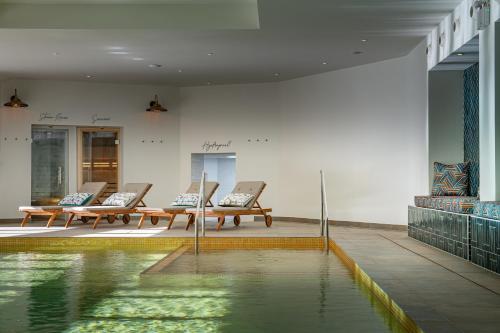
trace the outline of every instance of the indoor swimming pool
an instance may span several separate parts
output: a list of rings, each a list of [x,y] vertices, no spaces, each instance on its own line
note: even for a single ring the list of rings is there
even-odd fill
[[[197,256],[188,251],[158,273],[142,273],[149,267],[166,256],[166,250],[60,250],[13,252],[5,251],[0,254],[0,328],[4,332],[242,332],[407,332],[396,319],[362,284],[358,283],[335,254],[326,255],[318,250],[230,250],[205,252]]]

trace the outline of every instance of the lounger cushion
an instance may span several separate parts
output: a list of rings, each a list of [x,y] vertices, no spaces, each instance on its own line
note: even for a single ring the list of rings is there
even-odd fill
[[[242,193],[253,194],[254,198],[248,202],[249,203],[245,206],[248,208],[252,208],[266,186],[265,182],[261,181],[241,181],[243,182],[238,182],[232,192],[233,193]]]
[[[136,197],[128,203],[127,207],[130,208],[134,208],[142,201],[144,197],[152,187],[152,184],[148,183],[128,183],[123,186],[122,192],[135,193],[136,193]]]
[[[74,193],[66,195],[62,200],[60,200],[58,204],[61,206],[80,206],[84,205],[90,200],[92,199],[93,193]]]
[[[105,206],[113,206],[124,207],[126,206],[137,197],[137,193],[127,192],[117,192],[119,193],[114,193],[105,200],[102,205]]]
[[[170,204],[173,206],[177,206],[194,207],[198,204],[199,194],[197,193],[185,193],[178,195],[176,199]]]
[[[101,205],[103,206],[90,206],[72,207],[64,208],[63,212],[76,212],[74,213],[83,212],[97,212],[97,213],[101,211],[113,211],[113,213],[128,212],[130,211],[130,209],[126,207],[111,206],[107,206]]]
[[[246,193],[231,193],[227,195],[224,198],[219,201],[219,206],[226,207],[245,207],[255,196],[254,194]]]
[[[432,196],[467,196],[469,191],[469,163],[447,164],[443,164],[435,161],[434,166],[434,177],[432,191]]]
[[[21,206],[17,209],[21,212],[38,211],[44,210],[49,211],[54,211],[63,210],[63,207],[61,206],[48,205],[46,206]]]
[[[491,219],[500,220],[500,201],[487,201],[481,202],[479,201],[475,203],[473,213],[475,216],[487,218]]]
[[[444,196],[440,197],[426,196],[415,196],[415,205],[418,207],[434,209],[452,212],[457,213],[467,214],[471,214],[474,208],[474,204],[478,201],[477,197],[456,197]]]

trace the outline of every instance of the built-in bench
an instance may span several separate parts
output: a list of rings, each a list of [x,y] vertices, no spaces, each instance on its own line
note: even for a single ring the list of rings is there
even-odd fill
[[[457,207],[451,208],[445,204],[446,200],[425,200],[421,197],[416,197],[416,206],[409,206],[408,213],[408,236],[450,253],[468,260],[475,264],[500,274],[500,202],[483,202],[464,197],[454,202],[462,202],[462,213],[454,212]],[[473,202],[472,210],[467,207]]]
[[[469,214],[458,213],[430,208],[409,206],[408,211],[408,235],[413,238],[450,253],[468,260],[470,258],[469,241]]]
[[[473,215],[470,218],[470,234],[471,262],[500,274],[500,202],[477,202],[474,207]]]

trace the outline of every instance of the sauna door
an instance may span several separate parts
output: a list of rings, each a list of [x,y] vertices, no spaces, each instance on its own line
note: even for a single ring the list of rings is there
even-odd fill
[[[78,128],[78,184],[80,185],[86,182],[107,182],[108,186],[101,199],[105,198],[119,190],[120,168],[120,128]]]

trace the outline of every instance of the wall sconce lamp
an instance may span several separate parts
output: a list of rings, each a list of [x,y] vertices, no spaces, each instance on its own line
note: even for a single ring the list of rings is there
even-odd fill
[[[169,111],[161,105],[158,100],[158,96],[156,95],[155,94],[155,99],[149,103],[149,108],[145,111],[152,112],[164,112]]]
[[[5,103],[4,106],[14,108],[23,108],[28,107],[28,104],[24,103],[18,96],[17,93],[17,89],[15,89],[15,91],[14,95],[11,96],[9,102]]]

